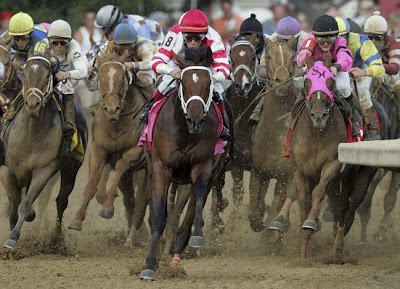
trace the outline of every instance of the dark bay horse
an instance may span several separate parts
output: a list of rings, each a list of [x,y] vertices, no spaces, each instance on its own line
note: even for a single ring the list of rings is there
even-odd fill
[[[252,131],[247,121],[251,113],[251,109],[247,109],[254,99],[258,94],[263,86],[257,79],[257,72],[259,64],[259,60],[256,53],[256,41],[257,37],[254,33],[249,40],[241,40],[234,41],[231,48],[230,57],[231,67],[232,71],[231,76],[233,83],[228,92],[228,98],[232,106],[235,120],[240,116],[240,121],[235,123],[233,136],[234,150],[233,155],[230,156],[230,163],[228,167],[231,171],[233,179],[233,199],[236,206],[242,202],[244,192],[243,183],[243,176],[244,170],[251,171],[251,145]]]
[[[5,185],[10,204],[11,212],[9,220],[12,233],[3,246],[12,250],[17,250],[17,242],[20,237],[22,224],[25,220],[32,221],[35,217],[35,213],[32,208],[32,204],[39,195],[50,178],[59,171],[61,172],[61,181],[60,190],[57,200],[57,231],[61,231],[63,213],[67,206],[69,196],[74,186],[77,173],[81,165],[81,160],[71,157],[65,150],[65,142],[63,136],[63,123],[59,103],[54,99],[58,96],[53,95],[53,77],[48,54],[46,57],[40,56],[32,56],[28,58],[24,72],[24,82],[23,95],[25,103],[21,109],[7,127],[4,138],[6,170]],[[87,126],[83,114],[76,104],[76,122],[85,150],[87,143]],[[28,188],[25,196],[21,201],[21,190],[24,186]]]
[[[210,66],[212,59],[212,53],[210,48],[206,47],[205,52],[201,46],[199,54],[203,58],[196,62],[194,62],[175,55],[176,60],[181,64],[182,69],[181,80],[179,84],[179,89],[170,96],[163,105],[158,115],[154,126],[151,158],[152,172],[153,205],[152,238],[150,251],[146,259],[145,269],[140,273],[140,278],[153,280],[157,277],[155,272],[157,261],[156,251],[159,240],[162,235],[166,225],[167,215],[167,193],[171,182],[182,184],[190,183],[192,192],[185,217],[181,226],[178,231],[173,265],[178,266],[182,252],[188,244],[193,247],[200,248],[205,245],[205,239],[203,233],[203,208],[214,181],[223,165],[226,153],[214,155],[218,136],[218,115],[212,103],[213,87]],[[192,233],[192,224],[194,228]]]
[[[307,246],[312,232],[317,230],[317,221],[319,214],[320,205],[326,194],[332,188],[332,184],[339,176],[342,165],[338,160],[338,144],[346,141],[347,136],[346,125],[342,113],[334,101],[333,93],[335,84],[333,75],[326,66],[330,63],[330,59],[326,59],[324,63],[320,60],[313,63],[307,58],[307,65],[310,69],[306,75],[304,89],[306,96],[306,106],[300,114],[292,136],[292,158],[295,169],[296,184],[302,224],[301,235],[301,256],[304,260],[307,255]],[[334,248],[338,251],[342,249],[343,241],[344,212],[339,218]]]
[[[145,99],[135,85],[131,73],[125,70],[124,62],[126,55],[119,56],[114,53],[109,53],[106,58],[96,57],[99,64],[98,74],[99,80],[100,103],[96,111],[92,126],[92,139],[89,157],[89,178],[83,194],[83,201],[75,216],[74,220],[70,222],[69,229],[81,230],[86,211],[90,201],[95,195],[103,171],[106,164],[110,164],[114,169],[115,173],[111,187],[102,203],[103,207],[100,212],[100,216],[108,219],[114,216],[114,200],[120,187],[123,194],[126,211],[126,215],[132,238],[134,233],[141,226],[148,202],[147,195],[147,183],[137,194],[137,201],[135,205],[135,195],[133,187],[133,175],[134,171],[145,169],[146,159],[142,148],[138,146],[140,134],[132,135],[139,122],[139,118],[132,118],[144,105]]]
[[[287,128],[285,121],[282,117],[289,114],[297,96],[292,79],[295,73],[293,60],[296,41],[294,37],[286,43],[274,42],[267,39],[266,44],[266,62],[269,88],[273,89],[263,99],[263,107],[259,123],[255,129],[253,141],[251,149],[252,157],[252,168],[250,182],[250,212],[249,216],[250,224],[252,230],[258,232],[264,230],[265,196],[270,180],[274,178],[277,180],[275,191],[275,197],[272,206],[268,213],[268,218],[267,223],[277,215],[278,211],[282,205],[288,189],[293,179],[294,170],[290,160],[282,157],[282,144],[286,136]]]

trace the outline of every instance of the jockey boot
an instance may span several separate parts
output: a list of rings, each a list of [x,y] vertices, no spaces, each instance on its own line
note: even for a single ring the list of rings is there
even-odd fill
[[[22,94],[23,93],[19,93],[7,110],[4,115],[4,119],[10,122],[15,116],[19,109],[22,104],[23,104],[24,100]]]
[[[223,101],[224,102],[223,98],[218,92],[214,92],[213,99],[213,100],[217,105],[221,113],[223,122],[223,127],[220,135],[220,139],[224,141],[226,141],[230,140],[230,132],[226,125],[224,115],[225,110]]]
[[[64,107],[65,109],[65,119],[63,131],[64,135],[67,139],[72,139],[74,133],[76,129],[75,124],[75,119],[74,104],[73,95],[71,94],[67,94],[63,96]]]
[[[264,102],[264,97],[262,97],[257,104],[248,120],[248,124],[252,126],[253,126],[257,125],[260,119],[261,114],[262,110],[263,100]]]
[[[156,101],[154,98],[151,98],[148,102],[143,113],[142,114],[139,119],[140,119],[140,122],[147,124],[148,122],[148,116],[150,111],[152,107]]]
[[[355,137],[361,134],[361,131],[360,126],[357,120],[356,119],[356,109],[354,101],[353,96],[351,93],[350,96],[344,99],[347,101],[351,108],[351,120],[353,124],[353,136]]]
[[[365,110],[365,116],[367,120],[367,133],[366,138],[363,139],[367,141],[376,140],[380,140],[380,136],[378,128],[378,123],[374,112],[374,108],[372,105],[372,107]]]

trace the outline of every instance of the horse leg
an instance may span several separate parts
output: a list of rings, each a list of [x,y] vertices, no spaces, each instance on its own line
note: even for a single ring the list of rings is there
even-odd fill
[[[262,175],[255,171],[251,172],[249,192],[250,194],[250,211],[249,216],[250,226],[253,231],[257,232],[261,232],[264,228],[264,223],[263,221],[265,209],[265,201],[263,196],[265,196],[265,192],[262,192]]]
[[[361,242],[366,242],[367,240],[367,228],[371,215],[371,211],[372,199],[376,189],[379,183],[382,179],[384,175],[384,170],[379,168],[369,187],[366,195],[363,201],[357,210],[358,213],[360,217],[361,225]]]
[[[221,234],[224,230],[224,223],[219,214],[223,212],[224,210],[228,205],[228,201],[223,196],[222,191],[225,184],[225,171],[221,170],[218,175],[217,180],[216,178],[216,183],[212,188],[212,201],[211,210],[212,214],[211,223],[212,228],[218,229]]]
[[[82,223],[85,218],[86,211],[90,201],[95,195],[98,183],[104,168],[106,161],[107,155],[105,151],[100,148],[94,143],[92,143],[91,148],[89,155],[89,179],[84,191],[83,198],[81,205],[76,214],[74,219],[69,223],[68,227],[69,229],[82,230]]]
[[[393,230],[394,222],[390,216],[395,206],[397,198],[397,192],[400,186],[400,174],[396,172],[392,172],[392,177],[389,189],[385,196],[384,203],[384,214],[381,222],[376,233],[374,234],[376,239],[380,241],[385,240],[388,238],[387,232],[388,233]]]
[[[17,222],[18,218],[18,207],[21,202],[22,196],[22,192],[21,194],[22,187],[19,186],[15,177],[15,176],[10,174],[7,169],[5,176],[2,178],[4,186],[6,190],[8,199],[9,200],[8,207],[9,212],[8,213],[10,229],[11,230],[14,228]]]
[[[153,154],[152,179],[152,186],[153,194],[152,192],[153,214],[151,226],[152,236],[151,246],[149,253],[146,258],[146,264],[144,270],[140,273],[140,278],[143,279],[155,280],[156,276],[155,270],[157,262],[157,247],[166,225],[167,212],[166,210],[168,189],[171,178],[171,171],[166,169],[162,166],[161,162],[156,160],[156,156]]]
[[[31,182],[29,188],[25,197],[19,205],[18,210],[18,220],[10,235],[9,239],[5,243],[3,246],[12,250],[17,250],[17,242],[20,237],[20,233],[23,223],[25,219],[32,209],[32,205],[34,201],[38,196],[41,192],[43,188],[54,172],[57,166],[57,161],[55,160],[47,166],[43,168],[35,170],[33,173]]]
[[[50,179],[45,186],[42,192],[39,196],[37,201],[38,207],[38,219],[42,222],[44,212],[50,200],[51,194],[52,194],[52,190],[54,186],[58,180],[59,175],[57,174],[50,178]]]
[[[178,190],[178,194],[176,202],[172,210],[168,214],[167,224],[165,230],[163,234],[163,238],[165,242],[164,246],[163,255],[165,256],[169,255],[171,251],[177,249],[172,245],[177,243],[177,238],[179,223],[179,219],[182,212],[184,208],[188,201],[191,194],[191,188],[188,184],[184,186],[179,186]],[[190,236],[187,239],[185,246],[186,247],[188,241]],[[193,224],[193,218],[192,221]],[[191,224],[190,227],[191,229]]]
[[[311,206],[311,201],[309,189],[310,189],[310,185],[304,175],[297,171],[296,171],[295,175],[297,192],[298,192],[298,202],[299,202],[301,222],[303,223],[306,219]],[[309,240],[311,236],[312,230],[300,228],[300,236],[301,256],[302,260],[307,258],[307,247]]]
[[[237,210],[242,203],[244,194],[244,190],[243,179],[244,171],[243,169],[238,167],[234,167],[231,171],[232,176],[233,180],[233,188],[232,193],[234,204],[234,209]]]
[[[273,200],[269,212],[268,210],[268,215],[266,221],[268,225],[276,215],[277,217],[278,212],[280,207],[281,209],[283,205],[286,197],[287,185],[288,184],[285,184],[279,180],[278,180],[275,187]]]
[[[107,198],[107,182],[112,169],[110,165],[108,164],[104,166],[100,179],[97,185],[96,198],[96,199],[99,204],[103,204]]]

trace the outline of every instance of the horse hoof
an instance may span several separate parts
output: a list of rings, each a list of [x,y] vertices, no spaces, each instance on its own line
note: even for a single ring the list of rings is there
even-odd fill
[[[318,227],[316,222],[315,221],[307,220],[303,223],[303,224],[301,228],[304,229],[310,229],[314,231],[317,231]]]
[[[30,222],[31,222],[35,219],[36,215],[35,211],[32,209],[31,209],[25,218],[25,221]]]
[[[113,218],[114,214],[114,210],[111,210],[103,208],[100,211],[100,216],[106,219],[110,219]]]
[[[72,229],[80,231],[82,230],[82,222],[75,220],[73,220],[69,223],[68,228],[71,229]]]
[[[140,275],[140,279],[145,280],[149,280],[154,281],[156,279],[156,275],[155,271],[148,269],[146,269],[142,271]]]
[[[16,251],[17,247],[17,241],[12,239],[8,239],[4,244],[3,247],[4,247],[11,250]]]
[[[252,231],[256,232],[260,232],[264,230],[264,225],[261,219],[261,221],[253,221],[255,220],[251,221],[250,219],[250,226],[252,230]]]
[[[206,243],[206,239],[204,237],[200,236],[191,236],[188,243],[190,247],[195,248],[202,248],[204,247]]]
[[[322,219],[327,222],[332,222],[334,221],[334,217],[332,212],[327,208],[327,210],[326,208],[322,216]]]
[[[272,221],[269,226],[268,229],[269,230],[274,230],[282,232],[284,232],[284,224],[278,221]]]

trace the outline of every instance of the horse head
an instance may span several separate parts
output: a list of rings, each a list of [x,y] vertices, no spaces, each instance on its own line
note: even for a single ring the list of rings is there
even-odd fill
[[[258,69],[259,62],[256,51],[257,44],[258,38],[254,32],[249,40],[240,39],[236,41],[232,41],[233,43],[231,48],[230,57],[232,72],[231,77],[234,83],[236,93],[242,97],[247,98],[247,97],[253,86],[253,85],[257,80],[256,73]]]
[[[119,119],[120,113],[124,107],[125,103],[125,99],[129,86],[132,81],[132,75],[125,68],[124,63],[128,56],[126,51],[123,55],[118,55],[114,52],[107,54],[105,57],[95,56],[99,64],[98,74],[100,98],[100,106],[110,121],[115,121]]]
[[[283,95],[287,95],[287,88],[294,82],[288,81],[293,76],[295,71],[293,59],[294,59],[295,55],[294,53],[296,45],[296,37],[292,37],[286,42],[273,42],[269,39],[266,39],[265,53],[265,57],[267,70],[267,76],[268,82],[271,87],[274,87],[286,81],[287,81],[286,85],[281,85],[276,88],[276,93]]]
[[[210,65],[212,61],[212,50],[207,46],[202,46],[196,51],[192,50],[188,50],[184,57],[177,55],[174,56],[181,66],[182,68],[178,94],[188,127],[190,133],[201,133],[204,123],[204,119],[208,112],[212,101],[213,89],[213,85]]]
[[[16,69],[13,67],[12,62],[12,57],[10,52],[11,46],[11,42],[7,45],[0,43],[0,60],[4,67],[4,74],[0,81],[0,91],[4,91],[6,89],[16,89],[19,87],[9,87],[11,86],[15,86],[17,85],[13,85],[14,78],[16,77]]]
[[[309,114],[315,128],[321,129],[325,128],[329,115],[334,103],[334,95],[335,83],[334,76],[328,67],[331,63],[332,59],[330,54],[322,60],[318,60],[314,61],[308,58],[306,60],[307,67],[309,68],[305,77],[304,89],[306,97],[306,103]]]
[[[48,100],[51,96],[53,92],[53,75],[51,67],[50,57],[50,53],[48,52],[44,55],[29,55],[26,64],[23,74],[24,74],[24,83],[22,91],[27,110],[30,116],[34,118],[38,116],[42,107],[44,107]]]

